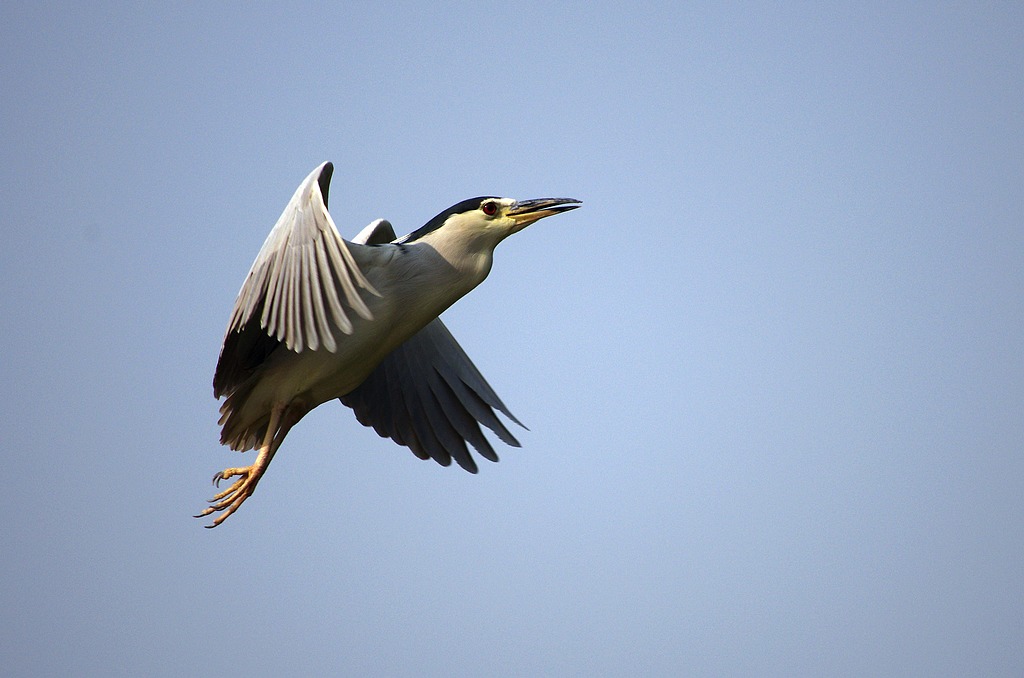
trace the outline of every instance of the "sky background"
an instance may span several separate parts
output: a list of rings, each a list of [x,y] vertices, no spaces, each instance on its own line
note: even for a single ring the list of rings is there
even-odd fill
[[[380,675],[1022,676],[1024,668],[1024,8],[1018,3],[488,4],[4,3],[0,11],[0,370],[4,467],[0,479],[0,659],[8,676]],[[443,317],[491,384],[530,430],[476,476],[424,461],[361,426],[339,402],[322,405],[293,430],[253,499],[216,531],[191,518],[211,495],[210,475],[246,459],[220,446],[211,379],[232,302],[254,256],[298,183],[323,160],[335,162],[331,212],[346,238],[379,216],[408,233],[449,205],[474,195],[579,197],[584,208],[537,224],[499,246],[490,278]]]

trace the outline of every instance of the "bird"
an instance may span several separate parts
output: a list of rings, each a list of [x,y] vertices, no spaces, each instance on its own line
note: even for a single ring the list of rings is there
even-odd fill
[[[498,456],[480,429],[482,423],[507,445],[521,447],[496,412],[523,426],[496,394],[438,316],[483,281],[491,271],[494,249],[501,241],[540,219],[581,207],[581,201],[569,198],[513,199],[487,195],[464,200],[440,212],[421,227],[399,238],[388,220],[376,219],[350,241],[342,238],[328,209],[328,193],[334,165],[325,161],[301,182],[264,242],[239,291],[226,329],[213,380],[214,398],[225,398],[220,406],[221,444],[241,452],[256,450],[255,460],[248,466],[226,468],[213,476],[214,485],[231,480],[229,487],[216,493],[196,519],[216,514],[208,528],[223,524],[253,493],[290,430],[311,410],[335,398],[353,410],[358,421],[419,456],[449,466],[453,460],[471,474],[478,470],[467,443],[482,457],[496,463]]]

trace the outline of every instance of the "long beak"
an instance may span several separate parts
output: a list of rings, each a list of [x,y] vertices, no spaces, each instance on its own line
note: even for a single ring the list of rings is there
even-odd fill
[[[537,199],[518,201],[511,206],[506,215],[516,221],[517,230],[521,229],[538,220],[545,217],[575,209],[581,206],[581,201],[569,198],[542,198]]]

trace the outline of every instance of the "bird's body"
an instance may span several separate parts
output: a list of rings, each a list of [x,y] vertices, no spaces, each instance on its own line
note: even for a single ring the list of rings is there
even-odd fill
[[[519,445],[494,415],[492,407],[514,419],[437,317],[484,280],[490,271],[494,247],[508,235],[545,216],[578,207],[578,201],[566,199],[528,201],[483,197],[460,202],[406,237],[397,240],[389,222],[378,219],[350,242],[341,239],[327,210],[326,195],[333,166],[325,162],[301,184],[263,246],[239,294],[224,341],[214,380],[214,396],[227,396],[221,408],[222,442],[239,451],[259,448],[258,460],[250,467],[224,469],[214,481],[238,477],[200,516],[222,511],[212,525],[219,524],[249,497],[289,429],[313,408],[336,397],[355,409],[358,420],[420,455],[447,465],[454,458],[464,469],[477,470],[464,444],[469,441],[485,458],[498,459],[478,428],[481,422],[510,444]]]
[[[261,364],[258,374],[251,376],[251,391],[247,391],[245,402],[230,413],[224,430],[249,430],[254,422],[266,419],[273,403],[287,401],[305,405],[308,411],[321,404],[352,391],[361,384],[384,358],[484,279],[475,269],[468,275],[460,275],[450,263],[428,243],[416,243],[409,245],[386,244],[371,249],[371,263],[361,269],[369,284],[381,295],[366,294],[364,299],[373,319],[356,315],[351,318],[352,332],[342,337],[343,350],[330,351],[324,350],[274,350]],[[384,302],[395,297],[407,300],[400,309]],[[221,441],[235,445],[232,439]]]

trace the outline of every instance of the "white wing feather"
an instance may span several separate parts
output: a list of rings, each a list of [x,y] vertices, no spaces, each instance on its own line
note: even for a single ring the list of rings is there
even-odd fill
[[[324,163],[308,175],[296,191],[264,243],[238,295],[228,328],[228,333],[242,329],[263,302],[260,324],[269,335],[282,342],[292,351],[317,350],[321,345],[330,352],[336,351],[337,345],[332,326],[347,334],[352,333],[351,311],[368,320],[374,317],[356,287],[380,296],[364,276],[346,242],[340,235],[327,209],[319,180],[328,163]]]

